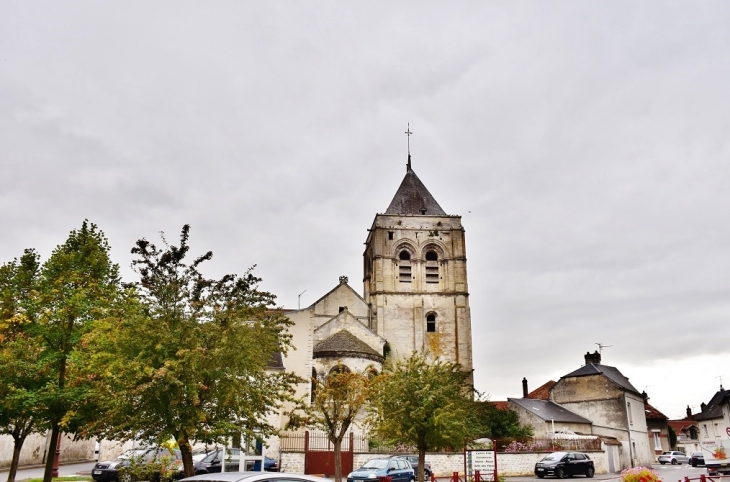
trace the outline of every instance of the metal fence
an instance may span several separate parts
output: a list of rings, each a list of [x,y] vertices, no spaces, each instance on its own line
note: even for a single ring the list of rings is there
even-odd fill
[[[495,450],[500,453],[544,452],[565,451],[597,451],[601,450],[601,440],[597,437],[595,438],[520,438],[498,439],[494,441]]]
[[[310,431],[308,432],[285,432],[280,435],[280,450],[294,452],[317,451],[333,451],[333,444],[328,439],[327,435],[323,432]],[[412,453],[415,449],[411,447],[400,444],[397,445],[385,443],[375,437],[363,434],[357,434],[351,433],[342,440],[342,451],[347,452],[351,451],[357,453],[396,453],[403,452]]]

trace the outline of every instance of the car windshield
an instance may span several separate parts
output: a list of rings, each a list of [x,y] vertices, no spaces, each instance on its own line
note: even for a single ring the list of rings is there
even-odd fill
[[[670,455],[673,453],[670,451],[666,451],[661,454],[663,455]]]
[[[568,453],[562,452],[556,452],[548,455],[543,458],[542,461],[558,461],[562,459]]]
[[[360,468],[365,469],[386,469],[388,465],[388,460],[379,459],[375,459],[367,462]]]

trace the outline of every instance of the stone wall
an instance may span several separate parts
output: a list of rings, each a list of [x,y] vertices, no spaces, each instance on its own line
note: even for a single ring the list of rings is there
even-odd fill
[[[497,458],[498,474],[506,476],[529,476],[534,474],[535,464],[547,454],[543,453],[498,453]],[[464,475],[464,453],[426,453],[426,462],[431,464],[433,472],[436,477],[445,477],[450,476],[455,472]],[[304,452],[286,452],[281,454],[280,467],[282,472],[303,473],[304,467]],[[587,453],[594,462],[595,469],[597,474],[608,474],[608,466],[606,453],[602,451]],[[389,456],[388,454],[356,453],[354,457],[353,465],[356,469],[370,459]]]
[[[44,434],[32,434],[26,439],[21,450],[19,466],[40,465],[44,463],[47,453],[52,452],[48,446],[50,435],[48,437]],[[65,462],[89,460],[94,458],[95,440],[85,440],[75,441],[64,435],[61,440],[60,461]],[[0,467],[5,468],[9,467],[12,461],[13,447],[13,440],[11,436],[3,434],[0,438]]]

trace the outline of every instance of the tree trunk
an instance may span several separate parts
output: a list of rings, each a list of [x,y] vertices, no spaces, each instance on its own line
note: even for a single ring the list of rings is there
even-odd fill
[[[184,474],[185,477],[189,477],[194,475],[194,467],[192,457],[192,448],[188,439],[186,436],[180,436],[177,441],[181,454],[182,458]]]
[[[14,482],[16,477],[19,460],[20,453],[26,436],[22,435],[17,437],[14,434],[14,442],[12,459],[8,475],[7,482]]]
[[[417,478],[418,482],[427,482],[429,481],[424,481],[425,477],[425,456],[426,448],[418,448],[418,469]]]
[[[55,453],[59,437],[60,437],[60,428],[58,422],[53,422],[52,426],[51,437],[49,447],[49,454],[47,458],[43,478],[43,482],[52,482],[52,477],[54,462],[56,457]]]
[[[334,454],[334,464],[335,474],[334,482],[342,482],[342,460],[341,455],[342,439],[338,437],[334,440],[333,444]]]

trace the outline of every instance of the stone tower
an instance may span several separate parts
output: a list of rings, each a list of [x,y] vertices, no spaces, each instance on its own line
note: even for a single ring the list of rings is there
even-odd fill
[[[472,348],[464,231],[460,216],[446,214],[412,169],[409,156],[406,175],[385,213],[377,214],[367,237],[364,255],[364,298],[370,307],[370,328],[388,341],[392,354],[400,359],[424,348],[431,357],[459,363],[467,370],[472,371]]]

